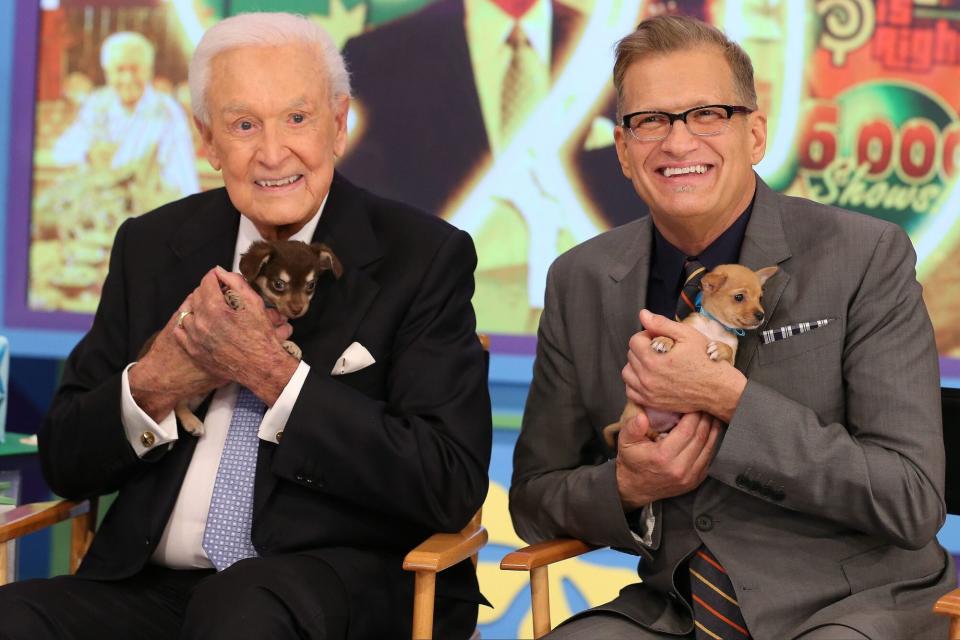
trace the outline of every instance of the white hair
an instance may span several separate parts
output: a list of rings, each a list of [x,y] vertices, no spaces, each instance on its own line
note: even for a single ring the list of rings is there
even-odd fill
[[[148,68],[153,69],[155,51],[152,43],[140,33],[129,31],[120,31],[110,35],[101,43],[100,58],[101,67],[105,69],[115,60],[124,56],[126,52],[132,49],[136,51],[142,56],[141,60]]]
[[[299,14],[255,12],[242,14],[227,18],[207,30],[199,42],[190,62],[188,75],[192,109],[195,116],[205,124],[209,124],[209,114],[206,107],[206,94],[210,81],[210,69],[213,58],[224,51],[248,46],[259,47],[280,46],[297,43],[316,47],[328,76],[330,101],[350,95],[350,82],[344,59],[329,34],[317,23]]]

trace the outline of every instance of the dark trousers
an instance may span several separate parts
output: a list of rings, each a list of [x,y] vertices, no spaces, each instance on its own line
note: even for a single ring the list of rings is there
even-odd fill
[[[219,574],[211,570],[173,570],[150,565],[133,577],[116,581],[102,581],[73,576],[19,582],[0,588],[0,640],[119,640],[222,639],[255,638],[259,640],[280,639],[340,640],[346,637],[348,614],[347,596],[338,575],[324,561],[309,556],[289,555],[240,561]]]

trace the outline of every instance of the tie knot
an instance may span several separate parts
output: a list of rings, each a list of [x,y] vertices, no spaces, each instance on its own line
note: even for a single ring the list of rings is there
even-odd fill
[[[683,267],[684,271],[684,283],[691,281],[691,278],[699,278],[705,270],[705,267],[695,258],[687,258],[684,263]]]
[[[528,44],[529,41],[519,22],[516,22],[508,36],[506,42],[514,51]]]
[[[679,321],[683,319],[692,312],[696,310],[696,301],[701,279],[706,271],[705,267],[695,258],[688,258],[684,263],[683,267],[684,271],[684,278],[677,304],[675,315],[675,319]]]

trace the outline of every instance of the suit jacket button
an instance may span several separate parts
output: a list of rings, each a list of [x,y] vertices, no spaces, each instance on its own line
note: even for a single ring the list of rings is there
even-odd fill
[[[281,441],[283,435],[283,431],[281,430],[276,433],[275,438],[278,443]]]
[[[303,474],[299,473],[295,475],[295,479],[302,482],[304,479],[304,478]]]
[[[713,526],[713,522],[711,517],[707,515],[700,515],[695,518],[695,527],[700,531],[704,532],[712,530]]]
[[[140,439],[141,443],[144,447],[149,448],[155,444],[156,440],[155,434],[151,432],[147,431],[141,434]]]

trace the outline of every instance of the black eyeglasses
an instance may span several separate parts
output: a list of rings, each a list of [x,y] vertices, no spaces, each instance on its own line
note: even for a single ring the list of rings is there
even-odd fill
[[[623,115],[622,125],[637,141],[654,141],[666,139],[676,120],[683,121],[691,134],[699,136],[711,136],[721,134],[729,125],[729,121],[735,113],[751,114],[754,110],[744,106],[718,105],[705,105],[692,108],[680,113],[672,113],[660,111],[641,111]]]

